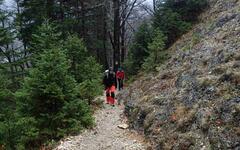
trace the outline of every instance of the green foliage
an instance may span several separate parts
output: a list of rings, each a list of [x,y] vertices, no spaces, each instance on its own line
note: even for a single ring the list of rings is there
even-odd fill
[[[73,36],[69,36],[64,44],[64,48],[66,51],[67,56],[70,61],[71,65],[70,70],[72,74],[74,76],[78,83],[84,81],[85,76],[83,76],[87,74],[82,74],[81,65],[83,63],[86,61],[88,55],[87,50],[84,44],[82,39],[80,39],[75,35]]]
[[[154,27],[157,28],[158,28],[167,36],[168,40],[166,41],[168,46],[170,44],[171,44],[181,35],[190,29],[191,25],[191,23],[183,21],[178,13],[173,11],[172,9],[166,8],[164,9],[159,9],[156,13],[154,17]]]
[[[80,39],[76,36],[69,36],[64,45],[68,57],[71,62],[71,66],[70,70],[72,74],[75,78],[78,83],[80,83],[78,87],[79,87],[78,91],[81,99],[86,99],[89,103],[90,104],[93,99],[98,95],[102,94],[102,88],[101,79],[102,75],[101,74],[102,66],[97,63],[94,57],[89,56],[87,52],[87,50],[82,40],[83,39]]]
[[[0,44],[1,46],[11,43],[13,39],[12,34],[9,30],[10,29],[0,26]],[[0,15],[0,20],[4,21],[4,17],[3,19]]]
[[[61,129],[59,129],[58,135],[61,136],[71,134],[76,134],[84,128],[86,128],[91,127],[94,123],[94,121],[92,117],[92,113],[89,111],[90,109],[89,105],[88,105],[83,101],[79,99],[74,99],[76,100],[70,101],[64,105],[61,111],[61,116],[60,114],[63,123],[65,127]]]
[[[80,130],[93,124],[90,108],[84,101],[78,98],[79,93],[79,89],[75,80],[69,72],[71,65],[67,58],[65,47],[56,41],[58,34],[51,34],[50,31],[54,31],[48,25],[44,25],[39,29],[48,29],[34,36],[38,42],[39,46],[35,42],[34,47],[39,48],[38,56],[34,63],[35,63],[34,67],[30,69],[29,76],[25,78],[22,89],[17,92],[17,103],[18,111],[21,116],[33,118],[36,122],[36,127],[38,131],[38,135],[36,139],[27,142],[32,143],[43,143],[50,139],[58,139],[67,134],[76,133],[80,131]],[[71,51],[71,49],[67,49],[67,51]],[[49,41],[50,39],[54,42]]]
[[[126,72],[130,75],[134,75],[138,73],[139,69],[141,69],[141,65],[145,62],[144,61],[148,56],[149,55],[148,51],[148,43],[151,43],[153,34],[151,26],[145,22],[138,28],[138,29],[134,36],[134,39],[130,48],[129,54],[127,59],[125,62],[125,68]]]
[[[34,126],[36,122],[34,118],[28,117],[23,117],[18,114],[16,110],[16,107],[14,95],[9,89],[10,89],[10,85],[11,83],[7,76],[3,75],[2,69],[0,72],[0,125],[0,145],[4,145],[6,149],[23,149],[24,145],[31,139],[34,139],[38,133],[36,128]]]
[[[183,16],[184,20],[192,22],[193,21],[197,21],[197,18],[200,13],[208,6],[208,4],[207,0],[189,0],[185,1],[185,3],[184,8],[181,8],[179,11],[179,13]]]
[[[79,65],[80,71],[80,76],[82,80],[82,81],[79,85],[79,94],[82,99],[87,99],[89,103],[91,103],[91,99],[92,100],[98,95],[102,94],[102,89],[103,89],[101,81],[102,76],[101,73],[101,68],[102,68],[96,61],[93,57],[88,57],[84,62]]]
[[[155,29],[154,36],[152,43],[150,43],[148,47],[150,49],[148,50],[155,51],[160,51],[164,49],[165,48],[165,44],[166,38],[164,34],[163,34],[161,30],[157,29]]]
[[[154,71],[159,64],[164,62],[167,58],[167,53],[165,49],[164,51],[166,38],[164,35],[159,29],[156,29],[154,33],[154,37],[152,42],[150,43],[148,47],[149,49],[148,54],[149,52],[149,56],[146,58],[144,63],[142,67],[143,67],[144,70],[149,71]]]
[[[10,80],[4,75],[4,71],[2,65],[0,65],[1,69],[0,67],[0,145],[6,145],[9,140],[10,144],[11,142],[9,137],[12,135],[8,134],[7,135],[9,129],[10,119],[12,118],[12,114],[14,109],[13,106],[14,105],[13,100],[13,93],[8,89],[10,86]],[[11,118],[9,118],[10,116]]]
[[[164,3],[159,3],[161,4],[157,7],[160,8],[168,8],[172,10],[180,15],[182,20],[189,22],[192,22],[197,21],[197,18],[200,12],[201,13],[208,5],[208,4],[207,0],[183,0],[179,1],[173,0],[163,0],[166,2]]]
[[[1,9],[0,12],[0,52],[0,66],[4,67],[5,69],[4,74],[11,76],[11,81],[12,87],[16,87],[17,83],[16,78],[16,69],[14,70],[14,66],[16,68],[17,65],[19,65],[20,64],[16,62],[16,61],[17,60],[12,58],[18,57],[17,54],[17,52],[14,52],[13,47],[16,45],[13,45],[15,31],[12,26],[12,22],[10,18],[9,19],[10,15],[11,14],[4,11],[3,13]]]
[[[4,116],[4,119],[1,118],[0,127],[0,144],[4,145],[6,149],[16,149],[23,150],[27,148],[25,148],[29,143],[29,142],[37,138],[38,134],[38,131],[36,127],[35,128],[36,123],[35,119],[31,117],[22,117],[13,112],[9,111],[8,110],[9,114]]]
[[[129,75],[133,75],[138,73],[141,67],[146,71],[154,71],[158,65],[162,64],[169,57],[166,49],[174,43],[179,37],[190,29],[192,25],[197,19],[198,15],[202,12],[207,5],[207,0],[183,0],[179,1],[173,0],[159,0],[157,3],[157,10],[154,14],[153,21],[153,27],[151,28],[148,24],[144,23],[141,25],[134,36],[134,40],[129,52],[127,60],[124,62],[126,71]],[[191,45],[189,45],[183,50],[192,48],[199,40],[199,38],[194,36],[191,42]],[[154,30],[154,32],[151,31]]]
[[[61,38],[66,40],[68,33],[79,35],[84,39],[86,45],[89,50],[94,50],[98,49],[100,53],[99,60],[104,64],[106,60],[103,51],[104,53],[105,48],[112,46],[106,41],[109,39],[105,38],[107,35],[105,28],[105,23],[107,11],[103,10],[103,7],[97,7],[94,9],[87,9],[91,6],[96,6],[103,2],[103,0],[93,1],[65,1],[43,0],[18,0],[18,6],[20,10],[16,17],[15,23],[18,27],[20,32],[19,37],[23,42],[26,47],[29,47],[32,42],[33,38],[33,34],[37,32],[38,28],[46,19],[57,24],[58,26],[58,31],[61,31],[63,33]],[[91,14],[91,17],[87,17],[87,14]],[[93,51],[95,54],[97,53]]]
[[[26,0],[22,0],[18,2],[21,9],[21,13],[17,15],[16,25],[17,23],[20,27],[21,25],[20,35],[20,39],[22,39],[24,43],[24,44],[28,46],[31,43],[32,39],[32,34],[37,32],[39,26],[43,23],[45,19],[49,19],[48,14],[50,14],[50,9],[47,9],[52,6],[50,5],[44,0],[30,0],[32,1]],[[53,11],[52,9],[51,11]],[[50,6],[47,6],[48,5]]]
[[[82,81],[89,80],[101,80],[102,74],[101,69],[102,71],[102,66],[96,62],[96,59],[94,57],[90,56],[85,59],[85,61],[80,64],[79,65],[79,69],[81,73],[80,75],[79,75]]]
[[[187,43],[185,45],[182,49],[184,51],[191,51],[194,46],[200,42],[201,38],[200,34],[196,33],[193,33],[191,41],[190,41]]]
[[[126,73],[129,75],[127,76],[136,75],[138,71],[140,68],[135,66],[139,66],[138,65],[134,63],[134,61],[133,54],[129,53],[127,59],[125,60],[123,65]]]
[[[164,3],[159,3],[158,9],[157,10],[154,16],[154,22],[153,24],[155,28],[159,28],[167,37],[166,46],[170,46],[176,39],[187,31],[191,28],[191,24],[197,21],[197,18],[200,13],[207,7],[207,0],[187,0],[181,1],[169,0],[165,0]]]
[[[36,61],[42,52],[46,51],[50,48],[54,48],[59,47],[60,49],[62,42],[60,39],[61,33],[57,31],[57,28],[55,24],[51,23],[47,20],[40,26],[39,26],[32,36],[32,40],[30,44],[30,52],[31,52],[33,56],[32,61],[33,64],[35,60]]]
[[[155,71],[156,67],[163,63],[167,58],[168,60],[169,55],[166,49],[172,44],[183,34],[189,30],[194,22],[197,21],[198,16],[204,9],[207,5],[207,0],[185,0],[181,1],[171,0],[159,0],[158,3],[157,10],[154,14],[153,21],[153,25],[151,28],[147,23],[143,23],[138,29],[134,36],[134,39],[129,52],[128,57],[124,63],[125,68],[126,72],[130,75],[136,75],[141,68],[148,72],[149,71]],[[187,45],[183,50],[191,49],[194,45],[198,43],[199,37],[194,35],[190,45]]]
[[[29,77],[26,78],[23,87],[17,94],[18,104],[20,112],[24,116],[30,116],[36,119],[39,132],[39,136],[43,141],[49,138],[53,139],[59,137],[58,132],[62,129],[67,128],[67,125],[63,123],[62,112],[63,106],[72,101],[76,99],[76,91],[75,89],[76,85],[75,81],[68,73],[68,63],[65,55],[61,50],[56,48],[45,51],[40,55],[40,59],[36,62],[36,66],[30,70]],[[73,116],[76,114],[72,114]]]

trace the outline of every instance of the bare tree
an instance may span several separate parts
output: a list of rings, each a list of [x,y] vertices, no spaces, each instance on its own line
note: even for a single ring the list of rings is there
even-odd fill
[[[136,8],[140,7],[146,0],[113,0],[114,22],[113,20],[114,27],[113,32],[113,39],[111,33],[109,35],[112,46],[114,50],[113,58],[114,66],[115,70],[120,66],[124,60],[126,52],[126,46],[125,42],[126,32],[126,27],[128,24],[127,22]]]
[[[153,9],[155,13],[156,11],[156,0],[153,0]]]

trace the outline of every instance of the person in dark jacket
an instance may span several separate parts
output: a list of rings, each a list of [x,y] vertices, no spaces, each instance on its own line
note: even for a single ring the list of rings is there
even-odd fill
[[[105,73],[103,81],[105,88],[106,94],[106,98],[107,104],[109,104],[113,106],[115,106],[115,92],[116,88],[115,86],[116,80],[116,76],[112,68],[109,68],[109,70],[106,70]]]

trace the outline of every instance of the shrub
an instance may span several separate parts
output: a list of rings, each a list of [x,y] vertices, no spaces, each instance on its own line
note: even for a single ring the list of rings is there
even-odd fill
[[[154,37],[152,42],[150,43],[148,47],[149,51],[148,50],[149,55],[145,60],[144,64],[143,65],[143,69],[147,71],[155,71],[156,68],[159,64],[164,62],[167,58],[167,53],[165,49],[165,44],[166,38],[162,32],[158,29],[156,29],[154,33]]]

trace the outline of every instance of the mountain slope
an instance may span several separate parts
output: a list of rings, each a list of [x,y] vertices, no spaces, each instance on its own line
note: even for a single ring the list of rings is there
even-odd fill
[[[142,76],[129,87],[118,96],[125,101],[126,107],[125,112],[128,116],[130,125],[135,129],[145,134],[151,141],[154,149],[240,149],[240,0],[209,0],[210,8],[200,16],[200,23],[194,26],[193,30],[183,36],[169,49],[173,54],[171,59],[159,69],[160,73]]]

